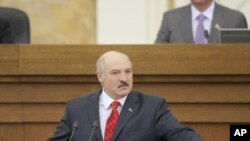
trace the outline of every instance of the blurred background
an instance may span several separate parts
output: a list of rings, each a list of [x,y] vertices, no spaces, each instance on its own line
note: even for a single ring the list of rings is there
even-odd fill
[[[154,41],[160,25],[162,17],[164,11],[185,5],[191,1],[189,0],[0,0],[0,5],[3,7],[13,7],[18,8],[26,12],[30,18],[31,34],[31,43],[34,44],[152,44]],[[247,18],[249,24],[250,22],[250,0],[216,0],[217,2],[226,6],[243,12]]]

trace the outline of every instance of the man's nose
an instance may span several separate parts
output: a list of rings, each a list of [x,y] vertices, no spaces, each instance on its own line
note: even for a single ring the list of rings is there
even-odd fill
[[[127,76],[125,72],[122,72],[120,78],[121,81],[125,81],[126,83],[127,79]]]

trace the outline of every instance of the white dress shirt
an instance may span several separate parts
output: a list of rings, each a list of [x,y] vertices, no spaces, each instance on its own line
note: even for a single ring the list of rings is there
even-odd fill
[[[207,9],[203,12],[202,13],[196,9],[193,5],[191,5],[192,19],[192,27],[193,35],[193,39],[195,39],[196,30],[198,25],[197,15],[198,17],[201,13],[202,14],[206,16],[206,20],[205,18],[203,25],[204,24],[205,31],[206,29],[210,35],[211,29],[211,27],[213,16],[215,6],[215,2],[213,1],[209,8]]]
[[[109,96],[107,94],[103,89],[99,99],[99,108],[100,122],[101,130],[103,138],[104,138],[106,123],[111,113],[112,110],[111,103],[116,100],[114,100]],[[120,103],[120,104],[117,109],[119,113],[119,115],[121,111],[127,97],[127,96],[124,97],[120,99],[115,101],[119,101]]]

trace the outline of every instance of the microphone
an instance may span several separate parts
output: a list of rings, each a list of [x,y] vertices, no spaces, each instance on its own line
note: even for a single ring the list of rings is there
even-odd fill
[[[92,129],[91,134],[88,141],[91,141],[93,137],[95,129],[96,130],[98,126],[98,120],[95,120],[92,125]]]
[[[208,44],[208,42],[209,34],[207,30],[205,30],[204,33],[205,38],[206,38]]]
[[[72,131],[69,141],[72,141],[75,131],[78,127],[79,125],[79,121],[74,121],[72,128]]]

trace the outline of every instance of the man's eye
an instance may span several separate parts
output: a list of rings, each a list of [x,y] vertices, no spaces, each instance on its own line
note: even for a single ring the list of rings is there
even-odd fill
[[[119,73],[117,72],[113,72],[110,74],[114,74],[115,75]]]
[[[128,71],[124,71],[127,73],[131,73],[131,70],[126,70]]]

